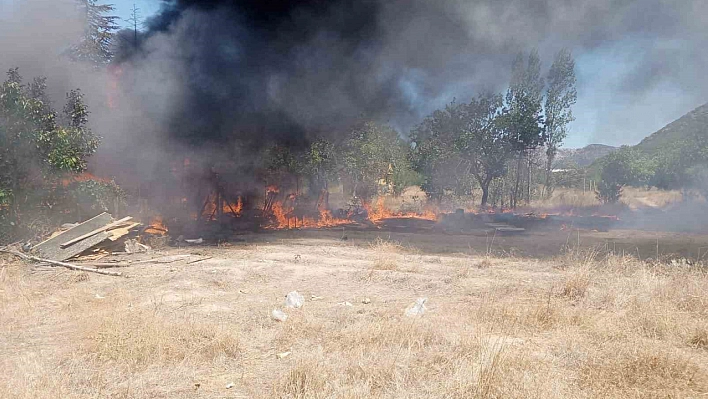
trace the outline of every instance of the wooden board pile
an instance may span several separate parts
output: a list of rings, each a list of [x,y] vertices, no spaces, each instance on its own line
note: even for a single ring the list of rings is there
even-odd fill
[[[75,225],[64,231],[57,232],[48,239],[32,248],[32,253],[41,258],[57,261],[64,261],[81,255],[87,259],[96,260],[111,253],[117,249],[124,250],[131,247],[136,252],[142,249],[141,244],[129,239],[131,232],[135,234],[140,223],[132,222],[132,217],[126,217],[116,221],[109,213],[103,213],[82,223]]]

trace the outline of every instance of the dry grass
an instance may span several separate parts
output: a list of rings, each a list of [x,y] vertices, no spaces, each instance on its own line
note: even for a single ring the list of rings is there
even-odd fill
[[[25,265],[7,262],[0,266],[0,341],[8,344],[0,346],[0,391],[7,397],[30,398],[168,398],[255,397],[286,398],[481,398],[698,397],[708,395],[708,275],[702,266],[647,263],[590,250],[572,250],[552,260],[422,255],[394,240],[376,240],[369,244],[309,241],[247,249],[219,249],[214,260],[197,265],[170,263],[171,272],[163,265],[126,269],[131,279],[96,276],[77,280],[71,271],[31,272]],[[289,317],[285,324],[269,320],[270,310],[282,307],[283,295],[296,288],[308,299],[303,309],[285,309]],[[404,309],[420,296],[428,297],[428,311],[421,317],[404,317]],[[407,275],[406,279],[378,278],[362,282],[358,277],[367,272],[383,276]],[[395,268],[378,262],[386,257],[395,260]],[[361,304],[362,297],[371,297],[371,303]],[[323,299],[309,300],[312,293]],[[303,254],[296,263],[293,254]]]
[[[659,190],[655,189],[649,190],[643,188],[629,187],[625,187],[619,204],[611,206],[601,204],[593,191],[588,190],[584,191],[580,189],[567,189],[559,188],[555,190],[549,199],[533,201],[531,205],[533,209],[552,211],[565,211],[579,213],[594,213],[617,214],[624,209],[628,208],[632,209],[641,208],[662,208],[674,203],[683,201],[683,196],[681,192],[676,190]]]
[[[193,362],[214,362],[220,359],[237,359],[240,355],[241,346],[238,334],[233,332],[234,327],[212,325],[208,322],[198,322],[192,319],[168,321],[158,314],[139,311],[121,311],[97,320],[97,325],[88,329],[89,342],[85,350],[102,362],[113,362],[126,365],[132,368],[146,367],[152,365],[175,364]]]
[[[394,271],[399,269],[398,256],[404,249],[400,243],[387,239],[382,239],[381,237],[377,237],[369,246],[370,248],[375,254],[371,270]]]

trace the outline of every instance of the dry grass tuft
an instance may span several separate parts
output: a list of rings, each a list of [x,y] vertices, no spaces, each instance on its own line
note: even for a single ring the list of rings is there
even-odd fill
[[[567,271],[567,275],[564,280],[562,289],[560,295],[574,301],[577,301],[585,297],[586,294],[590,285],[592,276],[591,271],[588,267],[581,267],[583,266]]]
[[[86,349],[100,361],[111,361],[133,367],[146,367],[153,364],[171,364],[194,361],[213,361],[220,358],[238,358],[241,351],[241,344],[238,334],[224,326],[216,326],[191,320],[167,321],[157,314],[141,311],[119,311],[98,320],[98,326],[90,334],[91,342]]]
[[[378,237],[374,242],[369,244],[370,249],[374,252],[374,260],[371,268],[372,270],[393,271],[398,270],[399,266],[397,260],[398,255],[403,251],[403,246],[399,243],[395,241],[387,240]]]
[[[390,257],[380,256],[374,260],[371,268],[372,270],[393,271],[398,270],[398,262],[394,259]]]
[[[658,350],[650,345],[637,342],[631,344],[613,345],[608,349],[595,353],[586,360],[579,372],[581,386],[599,394],[606,394],[612,397],[624,397],[631,396],[635,397],[640,391],[643,397],[675,397],[678,391],[698,393],[708,393],[708,388],[705,373],[698,364],[675,350]]]
[[[288,372],[286,377],[280,381],[274,386],[273,393],[273,397],[299,399],[307,399],[322,398],[327,397],[324,395],[326,384],[326,373],[316,360],[307,360],[305,361],[300,361]]]
[[[369,244],[370,249],[377,253],[388,254],[397,254],[402,252],[404,248],[402,244],[396,241],[388,239],[382,239],[381,237],[377,237],[376,240]]]
[[[708,350],[708,325],[703,325],[695,328],[691,334],[688,341],[691,346],[695,348],[705,349]]]

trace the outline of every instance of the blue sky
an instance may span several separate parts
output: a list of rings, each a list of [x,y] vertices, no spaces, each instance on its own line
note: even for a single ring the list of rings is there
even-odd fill
[[[120,22],[121,26],[127,26],[131,24],[127,21],[131,16],[134,3],[139,10],[139,15],[143,21],[158,12],[161,1],[157,0],[113,0],[112,2],[116,8],[116,14],[122,19]]]

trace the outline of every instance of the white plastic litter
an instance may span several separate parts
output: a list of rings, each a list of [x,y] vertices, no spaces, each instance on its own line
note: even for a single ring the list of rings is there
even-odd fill
[[[272,317],[275,321],[284,322],[286,321],[288,316],[283,312],[279,310],[275,309],[274,308],[271,315]]]
[[[414,304],[413,304],[406,310],[405,315],[410,317],[417,316],[421,315],[425,313],[426,309],[425,303],[427,302],[427,298],[418,298]]]
[[[285,303],[285,307],[294,308],[299,308],[303,306],[305,300],[303,296],[296,291],[292,291],[286,295]]]

